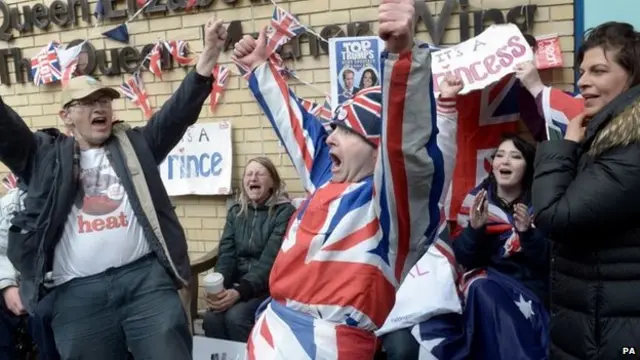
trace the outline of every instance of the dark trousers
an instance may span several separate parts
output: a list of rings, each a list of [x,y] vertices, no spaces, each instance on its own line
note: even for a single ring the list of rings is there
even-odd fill
[[[257,309],[267,297],[260,297],[251,299],[245,302],[239,302],[235,304],[226,311],[222,312],[217,312],[209,311],[205,314],[203,322],[203,328],[206,337],[241,342],[247,342],[251,331],[255,323],[255,314]]]
[[[21,339],[24,341],[32,341],[37,345],[38,357],[39,360],[58,360],[60,359],[56,349],[51,326],[51,300],[46,298],[39,303],[34,315],[17,316],[7,309],[4,300],[0,300],[0,360],[14,360],[18,358],[17,349],[17,344],[20,330],[27,330],[32,339]],[[29,346],[26,343],[22,346]]]
[[[383,343],[383,348],[386,354],[387,360],[415,360],[419,358],[420,345],[411,333],[410,328],[404,328],[384,335],[382,339]]]
[[[175,360],[192,358],[192,340],[186,315],[177,290],[170,276],[154,256],[148,256],[133,263],[117,268],[109,269],[103,273],[88,277],[75,279],[54,289],[53,319],[52,324],[57,347],[62,360],[88,359],[95,360],[121,360],[127,358],[128,348],[136,360]]]

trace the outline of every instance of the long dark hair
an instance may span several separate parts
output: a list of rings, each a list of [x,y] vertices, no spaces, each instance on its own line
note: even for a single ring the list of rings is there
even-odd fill
[[[532,144],[520,136],[514,133],[506,133],[502,135],[502,140],[500,145],[508,141],[512,141],[515,147],[522,155],[525,161],[526,166],[521,183],[522,192],[519,197],[509,204],[502,199],[498,198],[497,193],[497,182],[492,170],[489,174],[482,183],[483,188],[487,189],[491,197],[490,201],[506,209],[512,209],[514,204],[519,203],[523,203],[527,205],[531,204],[531,188],[533,180],[534,168],[534,164],[536,149]],[[495,156],[495,152],[492,157],[492,160]]]

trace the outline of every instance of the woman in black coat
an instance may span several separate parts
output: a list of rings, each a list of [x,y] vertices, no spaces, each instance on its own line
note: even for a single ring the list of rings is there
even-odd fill
[[[619,359],[625,347],[636,347],[636,351],[640,351],[640,210],[640,81],[640,35],[630,24],[610,22],[600,25],[589,33],[578,54],[581,76],[577,84],[585,100],[584,113],[570,122],[564,139],[545,142],[539,145],[536,158],[532,198],[536,225],[550,234],[553,245],[551,277],[551,359]]]

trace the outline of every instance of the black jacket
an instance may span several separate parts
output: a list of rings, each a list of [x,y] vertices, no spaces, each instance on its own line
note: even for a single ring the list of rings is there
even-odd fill
[[[34,305],[44,293],[43,286],[45,274],[51,270],[54,250],[59,241],[78,188],[77,178],[73,170],[74,156],[78,156],[74,139],[62,134],[56,129],[46,129],[33,133],[16,113],[0,99],[0,159],[14,173],[28,184],[28,192],[24,202],[26,210],[13,218],[9,234],[9,256],[14,265],[23,276],[33,279],[38,289],[33,299],[27,300]],[[213,78],[203,77],[192,70],[185,78],[179,88],[146,125],[127,130],[127,134],[142,166],[164,238],[167,243],[162,243],[156,236],[143,210],[141,202],[136,193],[121,149],[114,136],[106,141],[105,147],[114,170],[121,181],[152,250],[175,280],[177,286],[186,286],[190,280],[190,267],[185,234],[179,222],[161,179],[158,167],[172,149],[180,140],[188,127],[197,121],[203,104],[210,92]]]
[[[225,279],[225,288],[235,288],[239,293],[242,300],[268,295],[269,291],[269,277],[272,266],[279,251],[291,216],[296,209],[287,198],[270,199],[267,204],[255,206],[249,203],[247,213],[239,214],[241,204],[235,204],[229,209],[224,230],[220,240],[219,255],[215,270],[223,275]]]
[[[485,227],[475,229],[469,225],[455,238],[452,244],[457,263],[467,270],[479,268],[491,268],[503,274],[511,277],[519,281],[538,296],[539,300],[545,304],[548,303],[549,246],[549,241],[539,229],[531,228],[523,233],[518,233],[520,241],[521,251],[513,253],[508,257],[503,257],[502,252],[505,242],[496,234],[488,234]],[[508,214],[513,214],[513,208],[499,207]],[[497,201],[490,202],[495,205]]]
[[[541,144],[537,151],[533,189],[533,202],[536,213],[536,225],[550,232],[553,245],[551,285],[551,359],[606,360],[624,358],[622,348],[640,346],[640,164],[640,85],[621,95],[589,121],[584,141],[580,144],[566,140],[549,141]]]

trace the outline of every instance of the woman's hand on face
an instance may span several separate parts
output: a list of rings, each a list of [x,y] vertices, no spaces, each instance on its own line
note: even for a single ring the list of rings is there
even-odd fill
[[[573,142],[580,143],[584,139],[586,128],[586,117],[584,112],[573,119],[569,121],[565,135],[565,139]]]
[[[528,231],[531,225],[532,221],[531,217],[528,210],[527,206],[521,203],[514,205],[514,226],[518,232],[524,232]]]
[[[481,190],[475,197],[472,206],[470,210],[470,224],[473,229],[478,229],[486,225],[488,218],[488,207],[489,205],[487,197],[487,190]]]

